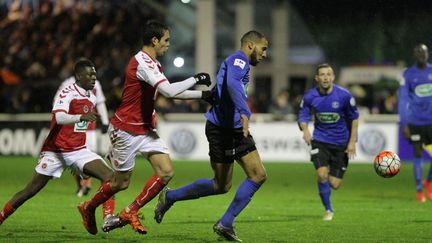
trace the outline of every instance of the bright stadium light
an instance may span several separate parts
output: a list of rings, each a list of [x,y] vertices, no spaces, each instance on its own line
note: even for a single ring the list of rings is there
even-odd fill
[[[186,4],[191,2],[189,1],[191,0],[181,0],[181,2]]]
[[[184,65],[184,59],[181,57],[176,57],[173,62],[174,66],[180,68]]]

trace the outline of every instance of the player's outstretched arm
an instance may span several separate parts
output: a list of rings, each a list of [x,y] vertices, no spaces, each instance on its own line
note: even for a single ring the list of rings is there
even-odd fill
[[[190,93],[192,92],[186,90],[196,84],[204,84],[208,86],[211,84],[210,77],[208,74],[204,75],[204,73],[201,73],[182,81],[173,83],[166,81],[160,83],[157,87],[158,91],[164,96],[168,98],[189,99],[197,99],[201,98],[201,92],[199,91]],[[178,95],[182,93],[186,94]]]

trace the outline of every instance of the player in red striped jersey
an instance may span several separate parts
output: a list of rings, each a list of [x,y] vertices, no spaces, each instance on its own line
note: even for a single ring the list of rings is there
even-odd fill
[[[112,174],[112,170],[108,167],[100,156],[86,148],[86,134],[87,126],[93,121],[97,120],[98,115],[95,111],[95,103],[96,99],[94,95],[91,91],[94,87],[96,78],[96,71],[92,62],[86,59],[81,59],[74,65],[74,70],[76,82],[64,88],[55,99],[52,111],[52,117],[49,134],[46,139],[42,147],[38,164],[36,165],[34,177],[23,190],[17,193],[8,201],[3,209],[0,213],[0,225],[19,207],[28,200],[37,194],[41,189],[45,187],[49,180],[59,178],[63,172],[67,168],[79,173],[94,177],[109,185]],[[104,204],[104,218],[112,220],[114,211],[114,200],[110,196]],[[95,235],[97,231],[95,220],[86,220],[85,225],[88,232]],[[94,218],[94,210],[92,215],[85,212],[85,218]],[[88,209],[93,205],[86,205]]]
[[[163,73],[162,67],[156,58],[165,54],[170,44],[170,33],[166,25],[152,21],[144,25],[143,36],[143,47],[130,59],[126,73],[122,101],[111,121],[109,132],[112,146],[107,156],[111,162],[115,171],[111,186],[106,186],[104,191],[98,193],[88,202],[93,203],[102,203],[104,198],[108,198],[120,190],[124,190],[128,187],[135,163],[135,156],[140,153],[149,161],[155,173],[148,179],[142,191],[129,206],[123,209],[119,216],[121,224],[104,225],[103,231],[109,231],[115,228],[130,224],[135,232],[147,234],[147,229],[141,224],[137,211],[146,204],[159,193],[174,175],[173,165],[169,156],[167,146],[159,137],[156,131],[154,102],[159,94],[169,98],[188,99],[201,99],[208,100],[211,91],[187,90],[198,83],[210,86],[211,82],[208,73],[201,73],[180,82],[170,83]]]
[[[106,134],[109,122],[108,113],[105,102],[106,99],[103,92],[101,83],[96,79],[94,89],[93,87],[92,92],[96,97],[96,111],[100,116],[100,120],[102,124],[101,132]],[[79,197],[86,196],[91,188],[91,177],[84,177],[80,174],[74,173],[73,175],[77,184],[77,188],[76,195]],[[86,147],[97,154],[97,148],[96,125],[96,121],[89,123],[87,128],[86,137]],[[73,75],[63,81],[58,89],[56,95],[53,97],[57,97],[63,89],[73,84],[77,81]]]

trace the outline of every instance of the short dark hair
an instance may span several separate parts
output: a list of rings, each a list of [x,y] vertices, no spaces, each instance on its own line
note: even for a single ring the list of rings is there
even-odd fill
[[[153,37],[156,37],[157,39],[161,39],[165,32],[166,31],[170,29],[166,26],[167,25],[161,23],[154,20],[150,20],[145,24],[143,29],[142,34],[143,45],[150,45]]]
[[[330,68],[334,69],[327,63],[321,63],[323,64],[319,64],[316,69],[316,74],[318,74],[320,69],[325,68]]]
[[[79,58],[74,65],[74,73],[77,74],[82,72],[87,67],[94,67],[94,65],[89,59],[85,58]]]
[[[253,30],[251,30],[244,34],[241,39],[241,43],[242,45],[247,42],[252,41],[250,42],[256,43],[260,41],[261,41],[262,38],[265,38],[265,36],[261,33],[257,31]]]

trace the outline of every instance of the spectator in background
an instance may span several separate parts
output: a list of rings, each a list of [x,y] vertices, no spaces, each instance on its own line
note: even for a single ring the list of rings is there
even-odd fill
[[[426,189],[426,196],[432,201],[432,165],[429,171],[427,179],[422,180],[423,174],[423,145],[427,147],[432,146],[432,65],[428,63],[429,54],[427,45],[419,44],[414,48],[414,54],[416,62],[413,66],[404,70],[403,74],[403,78],[400,84],[399,99],[399,104],[400,124],[402,127],[404,136],[412,143],[414,157],[413,162],[413,166],[418,202],[423,203],[427,200],[423,193],[423,185]]]
[[[294,110],[290,102],[290,98],[289,91],[287,90],[281,90],[277,95],[275,99],[269,107],[268,112],[272,114],[273,114],[274,120],[278,121],[282,121],[287,119],[287,115],[292,114],[293,114]]]

